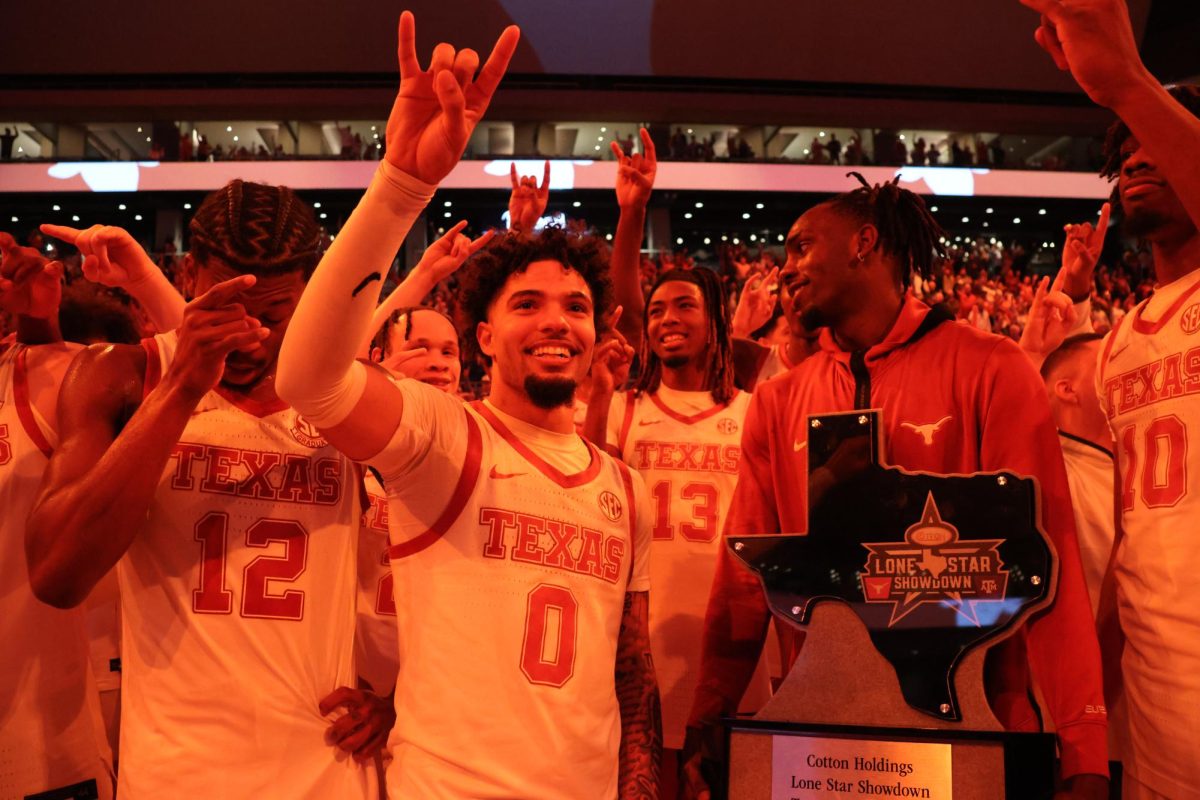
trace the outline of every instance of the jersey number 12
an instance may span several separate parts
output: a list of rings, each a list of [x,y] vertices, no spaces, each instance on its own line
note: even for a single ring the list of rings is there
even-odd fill
[[[264,548],[281,541],[284,545],[283,557],[258,556],[244,568],[240,615],[244,617],[295,620],[303,619],[304,591],[289,589],[274,593],[269,588],[270,582],[293,582],[302,575],[306,567],[308,533],[298,521],[264,518],[256,521],[245,530],[246,547]],[[193,612],[205,614],[231,614],[234,593],[226,586],[226,569],[229,516],[223,512],[209,512],[196,524],[194,537],[201,545],[200,586],[193,591]]]

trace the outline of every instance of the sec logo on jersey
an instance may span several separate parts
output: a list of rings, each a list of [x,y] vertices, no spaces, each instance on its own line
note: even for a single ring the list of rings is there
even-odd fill
[[[621,518],[623,511],[622,503],[618,497],[611,491],[605,490],[598,497],[599,505],[602,511],[609,520],[616,523]]]
[[[731,435],[737,433],[738,427],[737,422],[730,418],[722,418],[717,423],[717,429],[719,433],[726,435]]]
[[[297,442],[307,447],[316,449],[328,445],[317,428],[297,413],[289,432]]]
[[[1192,334],[1200,329],[1200,302],[1189,306],[1182,314],[1180,318],[1180,324],[1183,331],[1187,334]]]

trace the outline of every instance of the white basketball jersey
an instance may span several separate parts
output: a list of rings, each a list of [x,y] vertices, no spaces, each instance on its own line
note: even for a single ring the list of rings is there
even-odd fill
[[[657,393],[636,395],[632,391],[615,396],[610,410],[607,442],[618,450],[623,461],[641,474],[648,489],[653,526],[650,611],[652,652],[662,700],[664,747],[681,749],[699,673],[703,626],[727,511],[736,485],[742,427],[750,399],[749,393],[739,392],[726,405],[715,404],[709,392],[676,392],[663,387]],[[755,711],[769,696],[769,674],[761,662],[743,702],[743,707]]]
[[[219,388],[201,399],[166,465],[146,523],[118,567],[123,615],[123,692],[119,792],[123,799],[174,797],[249,798],[362,798],[370,791],[370,772],[324,740],[329,722],[318,711],[319,702],[339,686],[356,686],[353,653],[358,497],[357,475],[351,464],[320,437],[316,430],[282,402],[257,408]],[[173,332],[146,341],[148,392],[173,359],[177,340]]]
[[[1103,343],[1097,373],[1097,390],[1115,438],[1120,475],[1117,491],[1123,532],[1114,564],[1121,624],[1126,640],[1122,662],[1130,729],[1126,767],[1140,782],[1169,797],[1191,796],[1200,784],[1200,639],[1200,489],[1196,476],[1200,473],[1200,273],[1199,269],[1162,288],[1128,314]]]
[[[358,675],[368,682],[375,693],[384,696],[390,694],[395,684],[398,668],[398,654],[395,599],[392,587],[394,581],[388,556],[388,503],[384,490],[373,473],[368,470],[364,479],[369,505],[362,515],[359,531],[358,556],[358,599],[355,653]]]
[[[484,404],[463,405],[422,384],[413,384],[405,396],[405,415],[416,414],[417,401],[437,408],[435,424],[456,443],[453,450],[432,448],[409,469],[410,481],[384,474],[389,493],[400,652],[388,794],[400,798],[513,798],[609,800],[616,797],[621,723],[613,673],[625,592],[648,590],[644,550],[649,543],[634,541],[640,512],[635,497],[636,478],[626,466],[590,447],[590,465],[580,473],[565,475],[533,452]],[[449,460],[455,480],[443,493],[426,483]]]
[[[7,651],[0,661],[0,797],[5,800],[59,790],[67,797],[112,798],[111,755],[104,737],[96,686],[91,670],[83,609],[59,610],[38,601],[31,590],[25,555],[25,524],[54,444],[53,432],[30,402],[25,370],[26,347],[16,344],[0,347],[0,642]]]

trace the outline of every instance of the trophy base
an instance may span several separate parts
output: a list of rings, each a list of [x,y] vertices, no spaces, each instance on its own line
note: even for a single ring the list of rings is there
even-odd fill
[[[728,765],[727,787],[729,800],[818,800],[869,797],[910,797],[934,800],[990,800],[1051,798],[1054,788],[1055,740],[1052,734],[866,727],[787,723],[751,720],[726,720]]]

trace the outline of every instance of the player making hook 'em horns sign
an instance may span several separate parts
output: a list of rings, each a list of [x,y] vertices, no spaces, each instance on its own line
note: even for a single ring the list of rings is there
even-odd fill
[[[509,202],[509,229],[531,233],[548,205],[551,169],[549,160],[546,159],[541,184],[532,176],[519,176],[514,161],[510,166],[510,175],[512,186],[512,191]]]
[[[390,557],[395,589],[400,658],[388,793],[405,797],[656,798],[660,745],[658,696],[648,638],[648,552],[651,530],[641,478],[575,434],[571,404],[578,382],[586,376],[611,300],[606,247],[594,238],[551,227],[536,236],[514,230],[496,237],[465,266],[458,297],[466,345],[490,365],[492,392],[486,402],[467,404],[418,380],[399,378],[354,359],[369,331],[383,273],[442,178],[453,168],[505,72],[519,34],[507,28],[477,75],[477,54],[439,43],[426,70],[417,61],[413,17],[405,11],[400,20],[400,88],[388,122],[386,156],[362,200],[320,263],[290,325],[281,355],[278,389],[338,450],[377,469],[388,494]]]
[[[1194,385],[1195,333],[1200,327],[1200,157],[1200,85],[1161,86],[1141,60],[1125,0],[1020,0],[1042,16],[1033,36],[1060,70],[1068,71],[1093,101],[1112,110],[1118,117],[1106,136],[1102,176],[1114,182],[1113,211],[1119,213],[1124,234],[1149,244],[1157,283],[1153,294],[1124,315],[1100,344],[1094,382],[1099,405],[1116,445],[1117,524],[1109,570],[1115,590],[1120,636],[1104,639],[1106,663],[1120,662],[1120,682],[1106,674],[1106,687],[1123,686],[1124,714],[1116,740],[1122,765],[1124,798],[1193,797],[1200,782],[1200,742],[1190,732],[1200,727],[1200,624],[1195,613],[1178,613],[1200,605],[1200,538],[1179,533],[1194,529],[1198,506],[1195,485],[1200,428]],[[1103,234],[1079,228],[1068,232],[1073,252],[1084,256]],[[1091,256],[1081,264],[1078,293],[1064,286],[1075,301],[1091,290]]]

